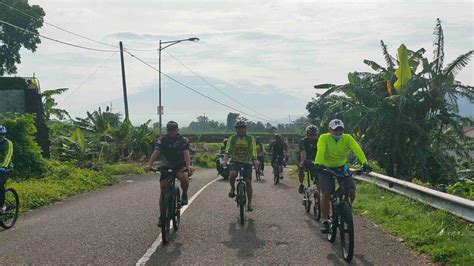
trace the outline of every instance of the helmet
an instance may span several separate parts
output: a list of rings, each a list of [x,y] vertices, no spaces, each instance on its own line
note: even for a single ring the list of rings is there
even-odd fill
[[[225,145],[227,143],[228,139],[226,138],[223,139],[223,144]]]
[[[306,129],[306,133],[312,135],[318,134],[317,133],[318,130],[316,126],[311,124],[312,125],[307,126]]]
[[[246,128],[247,126],[247,124],[245,120],[241,119],[240,119],[236,121],[234,125],[235,128]]]
[[[344,129],[344,125],[343,121],[342,121],[338,119],[334,119],[330,121],[329,125],[329,129],[334,130],[340,127],[342,127],[342,129]]]
[[[281,139],[282,137],[283,136],[279,133],[275,133],[274,136],[275,139]]]
[[[258,136],[255,137],[256,140],[260,140],[260,137]]]
[[[7,132],[7,130],[5,126],[0,125],[0,134],[6,134]]]
[[[178,128],[178,123],[174,121],[169,121],[166,126],[166,129],[169,130],[177,130]]]

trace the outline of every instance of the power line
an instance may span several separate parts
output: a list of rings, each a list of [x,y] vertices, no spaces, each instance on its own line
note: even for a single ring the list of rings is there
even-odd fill
[[[268,121],[266,122],[280,123],[275,121],[274,121],[263,118],[244,112],[226,104],[212,98],[200,92],[181,82],[168,75],[165,73],[161,72],[162,76],[163,75],[178,84],[189,90],[193,91],[193,92],[218,104],[228,108],[237,112],[241,113],[259,120]],[[160,71],[153,66],[128,51],[126,51],[129,55],[159,73],[160,73]]]
[[[118,52],[116,52],[114,53],[103,61],[95,70],[91,72],[83,82],[77,87],[73,90],[71,92],[60,104],[64,104],[74,93],[89,81],[92,76],[94,75]]]
[[[172,55],[167,51],[165,51],[167,54],[184,67],[189,71],[195,75],[200,79],[219,92],[235,102],[241,106],[263,117],[265,117],[269,119],[271,119],[271,118],[253,109],[242,103],[233,97],[229,95],[223,91],[216,87],[200,75],[187,66],[182,62],[174,56]]]
[[[78,34],[66,29],[51,23],[47,22],[43,20],[42,22],[45,24],[72,35],[103,45],[115,48],[120,48],[118,46],[112,45],[107,43],[92,39],[88,37]],[[5,6],[22,14],[26,16],[36,20],[40,20],[39,18],[31,15],[27,13],[12,6],[5,4],[7,3],[0,2],[0,4]],[[135,51],[155,51],[158,49],[130,49],[128,50]]]
[[[108,50],[92,48],[74,44],[62,41],[36,33],[23,28],[19,27],[15,25],[2,20],[0,20],[0,23],[7,25],[22,31],[41,37],[55,42],[70,46],[87,50],[102,52],[117,52],[117,50]]]

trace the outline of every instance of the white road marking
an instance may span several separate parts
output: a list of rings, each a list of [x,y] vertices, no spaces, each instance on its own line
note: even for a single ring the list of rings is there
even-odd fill
[[[137,265],[145,265],[146,263],[156,251],[162,244],[162,238],[161,233],[160,233],[157,238],[142,257],[140,259],[136,264]],[[181,215],[185,214],[184,213],[192,203],[199,195],[201,193],[209,186],[220,178],[216,178],[208,183],[193,195],[189,200],[188,205],[185,206],[181,208]],[[173,230],[173,228],[170,229]]]

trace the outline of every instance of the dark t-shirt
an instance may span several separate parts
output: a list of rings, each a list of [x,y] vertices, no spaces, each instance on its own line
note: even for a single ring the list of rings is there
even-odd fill
[[[317,139],[315,140],[311,140],[307,137],[306,137],[302,139],[301,139],[299,144],[299,148],[300,152],[304,150],[306,153],[306,159],[312,161],[316,160],[315,159],[316,154],[317,150]]]
[[[270,152],[272,153],[272,157],[281,156],[283,156],[285,151],[287,150],[287,144],[283,141],[278,141],[274,140],[270,143],[269,148]]]
[[[178,134],[177,136],[171,137],[167,135],[163,136],[158,140],[154,149],[160,151],[162,164],[163,166],[173,168],[180,167],[185,165],[184,158],[184,151],[189,149],[189,143],[188,139]]]

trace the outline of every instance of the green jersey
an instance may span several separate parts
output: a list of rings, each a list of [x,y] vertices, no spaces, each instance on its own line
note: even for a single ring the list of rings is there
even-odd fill
[[[246,135],[242,137],[235,135],[231,135],[228,140],[226,150],[226,154],[231,155],[232,161],[236,162],[245,163],[250,163],[254,159],[256,159],[257,155],[256,143],[254,138],[250,135]]]
[[[354,138],[348,134],[344,134],[337,142],[331,135],[331,133],[325,133],[320,136],[317,145],[317,151],[315,160],[315,164],[322,165],[326,167],[339,167],[345,165],[347,162],[347,157],[350,151],[354,152],[354,153],[362,164],[367,163],[367,159],[363,151],[360,146]]]
[[[0,144],[0,168],[10,168],[12,167],[13,147],[13,143],[9,140],[5,138]]]

